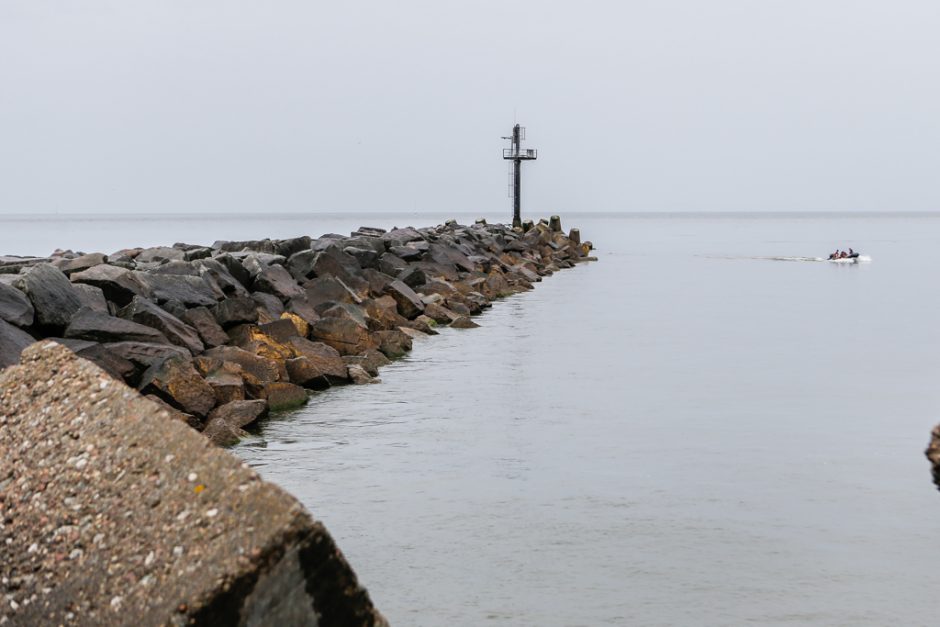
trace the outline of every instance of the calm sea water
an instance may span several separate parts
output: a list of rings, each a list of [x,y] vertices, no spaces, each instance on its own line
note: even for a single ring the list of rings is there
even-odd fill
[[[556,274],[528,293],[504,300],[479,319],[482,329],[450,330],[416,344],[411,355],[382,370],[382,385],[339,388],[316,396],[307,408],[272,419],[234,452],[300,498],[330,529],[381,609],[395,625],[923,625],[935,623],[940,503],[922,452],[940,412],[940,294],[935,285],[940,216],[571,216],[597,246],[600,261]],[[446,216],[316,216],[252,221],[196,219],[177,224],[128,222],[108,233],[93,227],[20,221],[13,237],[9,221],[0,220],[0,252],[39,253],[58,247],[115,249],[136,243],[346,232],[362,223],[384,226],[441,222]],[[763,259],[776,256],[818,256],[848,245],[872,256],[872,264],[855,266]]]

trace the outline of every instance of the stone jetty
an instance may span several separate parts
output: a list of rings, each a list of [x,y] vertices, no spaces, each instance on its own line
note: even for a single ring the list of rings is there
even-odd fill
[[[529,289],[544,277],[588,259],[592,246],[574,229],[565,235],[557,216],[515,229],[500,225],[448,223],[432,228],[361,228],[349,236],[333,235],[121,250],[111,254],[58,251],[46,258],[0,257],[0,625],[304,625],[366,627],[387,625],[325,528],[291,496],[264,482],[234,456],[217,446],[236,443],[246,428],[271,412],[303,405],[310,390],[377,381],[378,369],[412,349],[412,339],[435,334],[438,327],[473,328],[473,319],[496,299]]]
[[[0,257],[0,367],[13,365],[27,346],[38,339],[54,340],[161,405],[174,417],[221,445],[236,443],[248,426],[268,413],[305,404],[309,390],[373,382],[381,366],[411,350],[414,338],[435,334],[437,327],[471,328],[478,325],[471,319],[498,298],[529,289],[545,276],[590,258],[591,242],[582,242],[577,228],[564,234],[558,215],[517,229],[502,225],[448,223],[431,228],[360,228],[349,236],[333,235],[275,240],[219,241],[209,246],[178,244],[167,247],[124,249],[111,254],[58,252],[46,258]]]

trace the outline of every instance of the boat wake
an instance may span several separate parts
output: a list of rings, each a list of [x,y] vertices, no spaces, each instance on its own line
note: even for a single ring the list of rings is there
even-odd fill
[[[846,264],[871,263],[871,257],[866,255],[859,255],[861,256],[851,258],[829,259],[820,257],[798,256],[776,256],[736,257],[714,256],[708,256],[709,258],[722,259],[745,259],[771,261],[798,262],[813,262],[817,263],[822,262]]]

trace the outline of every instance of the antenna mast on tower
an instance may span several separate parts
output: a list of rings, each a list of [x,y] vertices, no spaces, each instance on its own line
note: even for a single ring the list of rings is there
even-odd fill
[[[513,128],[512,136],[502,137],[511,141],[511,147],[503,150],[503,160],[510,160],[510,195],[513,199],[513,227],[522,227],[521,214],[521,165],[523,160],[537,160],[537,149],[520,149],[520,142],[525,139],[525,128],[516,123]]]

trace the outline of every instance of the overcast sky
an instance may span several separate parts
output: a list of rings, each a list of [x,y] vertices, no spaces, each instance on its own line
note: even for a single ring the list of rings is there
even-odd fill
[[[581,211],[808,210],[940,210],[940,3],[935,0],[648,0],[549,2],[542,0],[357,2],[198,0],[0,0],[0,213],[93,212],[508,211],[507,166],[500,153],[515,118],[528,128],[528,145],[539,149],[539,160],[524,167],[524,207],[540,213]]]

